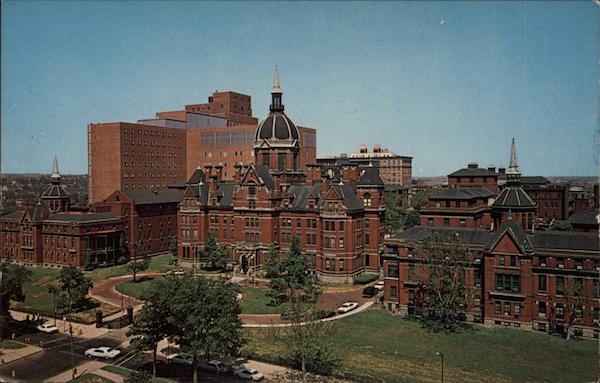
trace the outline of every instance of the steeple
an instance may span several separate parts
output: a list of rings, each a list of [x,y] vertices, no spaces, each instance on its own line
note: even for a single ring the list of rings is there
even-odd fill
[[[60,177],[58,166],[57,158],[55,155],[53,166],[53,171],[51,175],[51,180],[52,184],[60,184],[61,180],[61,175]]]
[[[271,91],[272,97],[272,103],[270,106],[270,112],[284,112],[284,106],[282,103],[282,94],[279,77],[278,68],[276,64],[275,69],[274,78],[272,92]]]
[[[506,171],[507,179],[507,183],[512,184],[516,184],[520,183],[520,178],[521,174],[518,166],[517,159],[516,151],[515,138],[512,138],[511,153],[510,164],[508,170]]]

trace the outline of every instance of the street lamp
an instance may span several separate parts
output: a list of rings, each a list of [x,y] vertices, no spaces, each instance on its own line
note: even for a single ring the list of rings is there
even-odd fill
[[[443,383],[444,381],[444,356],[442,352],[437,350],[436,355],[441,357],[441,382]]]

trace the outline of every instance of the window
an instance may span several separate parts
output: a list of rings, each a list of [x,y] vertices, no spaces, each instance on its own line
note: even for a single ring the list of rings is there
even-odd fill
[[[462,218],[459,221],[459,226],[461,227],[465,227],[466,225],[466,220]]]
[[[514,308],[514,316],[515,318],[519,318],[520,314],[520,303],[515,303]]]
[[[538,275],[538,291],[545,292],[546,292],[546,282],[547,278],[546,275]]]
[[[255,198],[256,194],[256,185],[254,184],[249,184],[248,187],[248,197],[251,198]]]
[[[399,276],[399,272],[398,265],[388,265],[387,272],[388,270],[387,276],[389,277],[398,278]]]
[[[339,244],[339,248],[344,248],[344,238],[342,237],[340,237],[338,242]]]
[[[538,312],[540,317],[545,317],[546,313],[546,302],[539,302],[538,305]]]
[[[449,226],[449,218],[444,218],[443,221],[443,225],[445,226]]]
[[[433,226],[434,222],[434,219],[430,217],[429,219],[428,217],[428,226]]]
[[[511,303],[507,302],[504,302],[504,315],[506,316],[510,316],[511,314]]]
[[[501,306],[500,302],[495,302],[495,313],[496,315],[500,315],[501,307]]]
[[[556,307],[556,317],[561,319],[564,318],[564,305],[562,304],[557,304]]]
[[[565,290],[564,277],[558,277],[557,275],[556,280],[556,294],[559,295],[564,295]]]
[[[263,165],[268,168],[270,164],[269,162],[270,158],[270,154],[268,153],[263,153]]]
[[[282,171],[286,170],[286,154],[284,153],[279,153],[278,156],[278,170]]]
[[[504,255],[500,255],[498,261],[499,259],[499,264],[500,266],[504,266],[505,264],[505,257]]]
[[[390,286],[390,298],[393,299],[397,299],[397,286]]]
[[[498,291],[516,292],[520,292],[520,275],[502,274],[495,274],[495,290]]]
[[[516,262],[517,258],[516,256],[510,256],[510,266],[514,267],[516,266]]]
[[[363,203],[364,207],[371,207],[372,205],[372,198],[370,193],[365,193],[363,196]]]

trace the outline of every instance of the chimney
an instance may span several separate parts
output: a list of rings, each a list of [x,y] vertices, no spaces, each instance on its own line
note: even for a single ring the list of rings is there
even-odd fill
[[[329,191],[328,176],[323,176],[321,179],[321,197],[324,198],[326,193]]]
[[[212,175],[212,170],[213,166],[211,165],[204,165],[205,173],[206,178],[210,178],[213,174]]]
[[[281,184],[280,175],[278,174],[273,174],[274,184],[274,194],[276,195],[280,195],[281,189]]]
[[[476,169],[478,168],[478,164],[475,162],[470,162],[468,165],[468,169]]]
[[[346,183],[354,183],[358,181],[358,170],[357,166],[353,165],[349,165],[347,166],[343,166],[342,169],[342,175],[341,179]]]
[[[489,165],[487,169],[489,171],[495,173],[496,171],[496,169],[494,165]]]
[[[498,173],[501,174],[505,174],[506,170],[506,168],[504,167],[499,167],[498,169]]]
[[[216,173],[215,174],[216,180],[217,182],[221,182],[222,181],[223,167],[224,166],[220,165],[221,164],[215,166]]]
[[[306,164],[307,176],[307,177],[306,181],[307,185],[312,185],[316,182],[320,180],[321,170],[321,166],[320,166],[316,164]]]
[[[242,166],[241,165],[236,163],[234,166],[234,180],[237,184],[238,183],[241,181],[241,170]]]

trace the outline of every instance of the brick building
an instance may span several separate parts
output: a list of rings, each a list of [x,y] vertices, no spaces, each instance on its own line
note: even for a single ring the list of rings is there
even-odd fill
[[[43,194],[41,200],[35,205],[0,216],[0,245],[1,256],[8,261],[31,266],[63,266],[70,265],[82,267],[87,263],[102,264],[114,264],[119,256],[119,246],[124,229],[122,220],[114,214],[70,210],[70,203],[68,194],[61,184],[61,179],[58,169],[58,164],[55,158],[53,173],[51,177],[51,184]]]
[[[356,166],[363,167],[374,166],[378,168],[380,176],[386,185],[398,185],[403,186],[410,190],[412,183],[412,157],[398,155],[386,149],[382,148],[379,144],[375,144],[372,152],[369,152],[366,145],[361,145],[358,153],[353,153],[349,155],[343,154],[339,156],[322,158],[318,159],[317,163],[327,169],[331,168],[334,169],[343,166]]]
[[[88,155],[89,201],[93,203],[101,202],[115,191],[164,189],[173,184],[184,184],[199,165],[220,165],[224,167],[223,179],[233,180],[234,165],[254,163],[254,145],[257,120],[252,114],[250,96],[234,92],[215,92],[206,104],[186,105],[184,110],[158,112],[155,119],[142,119],[135,123],[120,122],[88,124]],[[299,168],[316,161],[316,129],[299,127],[298,131],[301,148],[298,154]]]
[[[234,167],[233,181],[223,180],[224,167],[206,165],[203,170],[198,167],[184,187],[184,194],[178,217],[178,240],[180,261],[189,263],[195,261],[209,231],[213,233],[218,243],[226,246],[232,262],[243,268],[244,264],[252,269],[260,267],[272,245],[279,252],[288,251],[293,236],[298,236],[303,250],[308,256],[310,267],[325,281],[346,282],[365,270],[378,271],[380,266],[379,249],[383,239],[383,182],[373,166],[361,173],[357,167],[348,167],[339,181],[333,182],[322,174],[320,167],[311,165],[302,170],[300,131],[284,112],[281,88],[276,73],[269,115],[256,128],[253,145],[255,164]]]
[[[418,310],[419,280],[413,277],[423,271],[423,260],[417,247],[426,236],[437,233],[444,237],[455,236],[468,243],[472,253],[476,255],[475,261],[465,267],[465,283],[467,291],[467,320],[482,323],[488,326],[507,326],[540,331],[562,332],[571,319],[575,334],[591,337],[598,335],[598,322],[600,318],[600,307],[598,291],[598,272],[600,268],[600,250],[597,236],[583,233],[557,232],[545,232],[527,233],[518,222],[508,217],[495,232],[469,228],[415,227],[385,241],[384,268],[385,283],[384,304],[390,309],[404,315],[411,315]],[[582,302],[574,306],[573,291],[581,291]]]
[[[544,177],[538,176],[521,176],[522,189],[536,202],[537,208],[536,217],[544,223],[549,223],[555,220],[564,220],[568,219],[569,198],[569,185],[562,183],[553,183]]]

